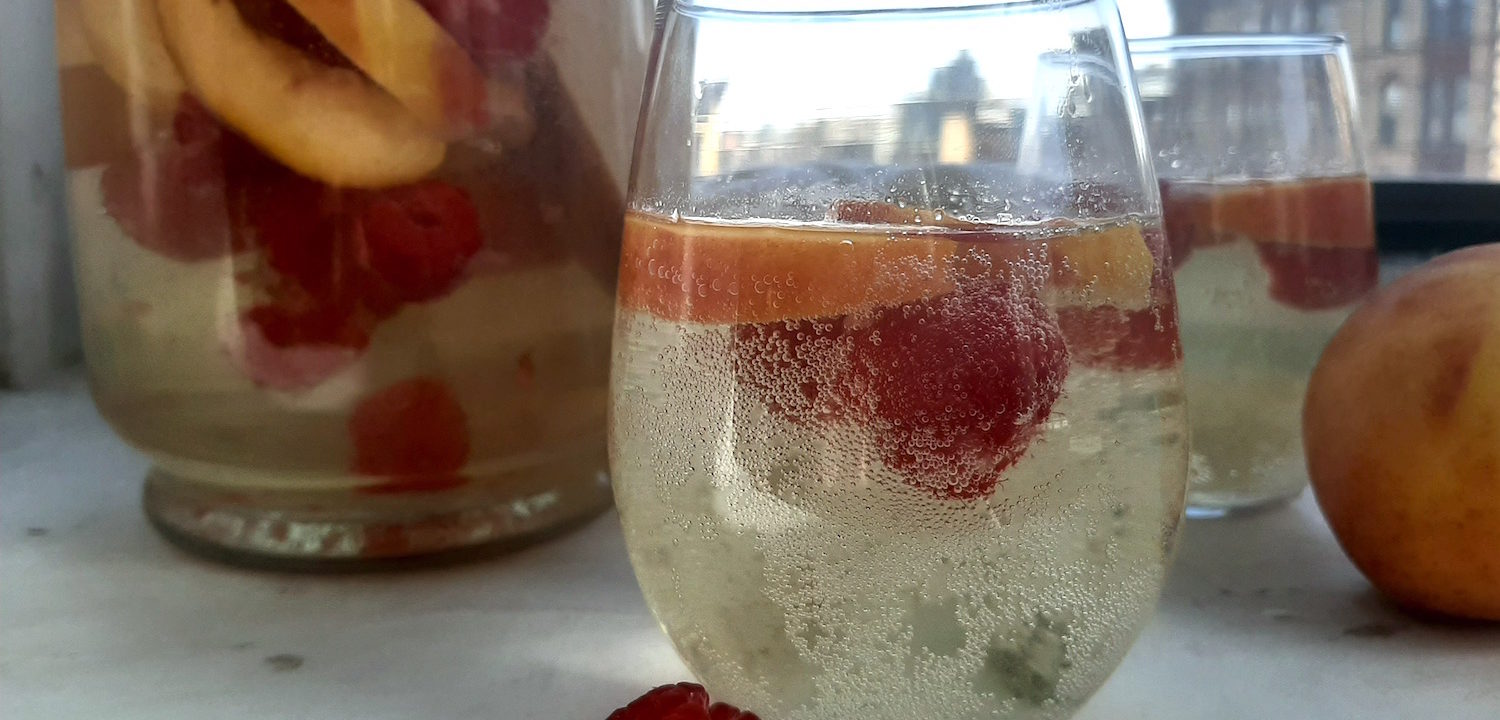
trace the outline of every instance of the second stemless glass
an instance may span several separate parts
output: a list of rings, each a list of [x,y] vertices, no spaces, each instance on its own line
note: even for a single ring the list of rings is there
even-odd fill
[[[1301,405],[1310,373],[1324,346],[1355,303],[1377,283],[1377,266],[1370,193],[1358,139],[1347,48],[1341,38],[1330,36],[1225,36],[1133,40],[1130,47],[1141,85],[1148,132],[1154,149],[1181,310],[1183,345],[1192,432],[1192,467],[1188,515],[1213,517],[1294,498],[1307,483],[1300,438]]]
[[[931,3],[935,6],[882,11],[871,2],[798,2],[796,11],[749,10],[726,0],[666,7],[638,139],[623,247],[612,370],[611,467],[630,554],[648,603],[686,662],[714,695],[772,719],[1065,717],[1085,701],[1121,659],[1155,603],[1181,511],[1187,465],[1174,299],[1151,171],[1115,6],[1109,2]]]

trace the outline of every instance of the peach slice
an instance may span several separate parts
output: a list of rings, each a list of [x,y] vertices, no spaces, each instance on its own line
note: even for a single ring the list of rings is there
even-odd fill
[[[424,176],[442,163],[446,145],[401,103],[352,70],[323,65],[295,49],[248,26],[230,0],[157,0],[164,40],[193,92],[219,117],[283,163],[301,173],[337,186],[378,187],[408,183]]]
[[[511,137],[526,137],[533,128],[523,86],[486,77],[468,54],[415,0],[288,0],[289,4],[309,22],[349,60],[433,130],[452,140],[493,127],[508,129]]]
[[[165,46],[157,14],[156,0],[76,0],[76,8],[88,44],[105,73],[123,89],[131,99],[144,102],[154,108],[172,110],[187,86]]]
[[[948,236],[959,242],[957,263],[962,272],[1013,272],[1017,263],[1043,258],[1051,268],[1048,283],[1053,305],[1114,306],[1126,309],[1140,309],[1150,304],[1155,261],[1140,224],[1128,223],[1100,229],[1086,228],[1071,221],[1057,220],[1034,229],[1039,232],[1033,236],[1024,229],[981,223],[923,208],[902,207],[889,203],[866,201],[840,201],[829,211],[829,219],[842,222],[939,227],[959,231]]]
[[[1051,268],[1051,288],[1058,296],[1056,302],[1082,306],[1114,305],[1123,309],[1141,309],[1151,304],[1151,290],[1156,261],[1146,242],[1141,226],[1134,222],[1102,229],[1059,234],[1045,241]]]
[[[1374,246],[1372,203],[1370,184],[1363,176],[1279,181],[1261,181],[1238,184],[1216,184],[1191,182],[1165,183],[1164,206],[1170,227],[1168,231],[1189,235],[1188,244],[1197,247],[1206,247],[1246,238],[1258,242],[1333,248],[1370,248]]]
[[[665,319],[703,323],[760,323],[781,320],[840,316],[884,305],[894,306],[950,292],[954,286],[946,267],[958,244],[936,233],[901,233],[812,226],[800,228],[675,223],[631,214],[625,224],[619,282],[619,302],[625,308],[646,311]]]

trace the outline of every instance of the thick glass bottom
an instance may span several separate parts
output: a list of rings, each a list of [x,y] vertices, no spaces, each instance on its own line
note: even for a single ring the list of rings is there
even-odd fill
[[[1295,482],[1271,486],[1236,487],[1221,489],[1190,489],[1187,496],[1186,517],[1193,520],[1213,519],[1259,513],[1287,504],[1299,497],[1306,486],[1306,478],[1297,478]]]
[[[143,497],[146,514],[158,531],[178,547],[220,562],[270,569],[317,572],[373,570],[454,563],[496,555],[574,529],[606,510],[613,503],[608,478],[601,463],[582,463],[562,468],[551,464],[476,481],[460,489],[380,495],[348,490],[259,489],[202,482],[156,467],[147,475]]]

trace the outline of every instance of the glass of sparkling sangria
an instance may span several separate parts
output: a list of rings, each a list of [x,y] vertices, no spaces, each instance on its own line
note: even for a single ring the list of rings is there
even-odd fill
[[[609,340],[629,150],[650,37],[650,3],[579,0],[55,0],[71,212],[86,351],[96,405],[121,437],[151,456],[144,506],[155,526],[177,543],[228,560],[321,569],[397,563],[517,543],[580,522],[608,507],[606,424]]]
[[[877,718],[1057,718],[1072,715],[1116,667],[1154,607],[1182,513],[1187,463],[1175,302],[1159,206],[1116,7],[1110,2],[848,2],[754,3],[731,0],[682,0],[664,5],[638,134],[622,251],[612,365],[610,450],[616,500],[632,561],[649,605],[681,656],[713,696],[773,720]]]
[[[1355,304],[1377,284],[1378,267],[1369,181],[1364,172],[1347,48],[1342,38],[1317,36],[1191,36],[1133,41],[1130,48],[1141,85],[1148,135],[1153,146],[1178,294],[1192,441],[1188,515],[1210,517],[1270,506],[1298,496],[1307,483],[1301,440],[1301,410],[1308,380],[1322,349]]]

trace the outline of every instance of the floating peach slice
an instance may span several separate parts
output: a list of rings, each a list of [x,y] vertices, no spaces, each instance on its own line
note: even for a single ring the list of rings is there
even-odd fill
[[[144,102],[156,109],[173,109],[187,86],[164,44],[158,18],[156,0],[76,0],[76,9],[86,38],[94,56],[106,74],[122,88],[132,100]]]
[[[1192,228],[1194,246],[1208,246],[1244,239],[1260,242],[1317,247],[1366,248],[1373,246],[1373,221],[1370,183],[1362,177],[1312,179],[1297,181],[1265,181],[1230,184],[1187,183],[1171,184],[1166,204],[1174,225]]]
[[[1066,304],[1091,306],[1112,305],[1125,309],[1140,309],[1150,305],[1153,276],[1156,270],[1154,257],[1146,243],[1141,227],[1133,222],[1106,228],[1060,234],[1045,240],[1051,267],[1051,287]]]
[[[290,4],[348,59],[431,128],[451,140],[494,127],[506,128],[512,136],[528,136],[533,126],[522,85],[488,78],[454,39],[414,0],[287,0]]]
[[[957,231],[948,237],[959,242],[956,257],[960,272],[1018,272],[1017,264],[1045,259],[1050,268],[1047,286],[1054,305],[1112,305],[1125,309],[1139,309],[1149,305],[1155,261],[1139,224],[1129,223],[1099,229],[1082,227],[1071,221],[1056,221],[1037,228],[1009,227],[980,223],[922,208],[902,207],[889,203],[862,201],[841,201],[828,213],[831,221],[939,227]]]
[[[770,322],[779,320],[836,317],[880,306],[892,306],[950,292],[955,286],[944,268],[958,245],[936,233],[891,234],[822,227],[799,228],[675,223],[633,215],[626,219],[619,279],[619,301],[626,308],[646,311],[665,319],[713,324]]]
[[[443,160],[446,145],[400,102],[352,70],[325,65],[274,38],[260,34],[246,24],[230,0],[157,0],[164,40],[193,92],[217,115],[265,151],[298,172],[338,186],[377,187],[413,182],[435,169]]]

